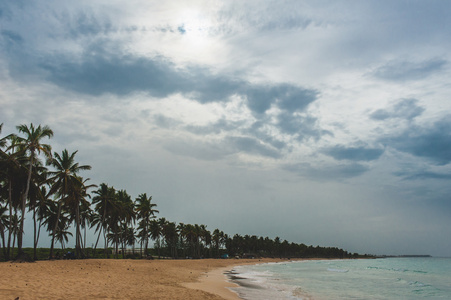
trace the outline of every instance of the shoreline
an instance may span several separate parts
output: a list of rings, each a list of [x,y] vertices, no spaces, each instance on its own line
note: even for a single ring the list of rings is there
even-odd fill
[[[232,291],[226,287],[237,286],[228,281],[224,272],[231,270],[234,266],[274,262],[286,262],[288,259],[208,259],[190,260],[186,259],[174,260],[140,260],[89,259],[85,260],[67,260],[39,261],[32,263],[0,262],[0,269],[0,299],[49,299],[78,299],[83,298],[100,299],[216,299],[241,299]]]
[[[231,281],[228,277],[227,273],[230,273],[234,267],[238,266],[263,264],[270,263],[280,263],[284,262],[308,260],[309,259],[293,259],[295,260],[283,259],[264,258],[260,259],[244,259],[232,260],[227,266],[214,269],[203,274],[199,277],[196,282],[187,282],[182,285],[188,288],[200,290],[217,295],[224,299],[231,300],[242,300],[237,293],[229,288],[238,288],[240,285]]]

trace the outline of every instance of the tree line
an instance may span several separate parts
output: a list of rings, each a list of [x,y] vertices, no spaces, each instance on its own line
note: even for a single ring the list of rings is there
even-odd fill
[[[16,126],[18,134],[13,133],[0,138],[0,237],[3,256],[4,260],[17,259],[37,259],[37,248],[43,228],[51,238],[49,258],[53,258],[55,254],[54,246],[57,242],[64,249],[73,233],[69,229],[75,229],[75,257],[80,258],[92,257],[97,250],[98,243],[102,238],[104,246],[104,256],[125,257],[131,247],[133,254],[139,257],[146,257],[152,254],[159,257],[186,258],[219,257],[225,254],[232,256],[297,257],[335,257],[342,258],[355,256],[341,249],[308,246],[270,238],[236,234],[231,236],[216,228],[212,233],[204,225],[177,223],[155,217],[159,212],[156,204],[152,202],[152,197],[143,192],[135,200],[124,190],[118,190],[105,183],[99,185],[89,184],[90,179],[81,176],[79,172],[90,170],[92,166],[79,164],[75,158],[77,151],[71,152],[65,149],[60,153],[53,152],[47,140],[53,137],[53,131],[47,126],[23,125]],[[31,217],[33,221],[33,258],[26,257],[23,245],[24,223],[26,217]],[[96,240],[94,247],[88,248],[86,244],[87,230],[95,230]],[[153,242],[154,248],[149,248],[149,241]],[[13,252],[17,245],[17,253],[13,258]],[[0,124],[0,134],[4,125]],[[134,250],[138,243],[139,251]]]

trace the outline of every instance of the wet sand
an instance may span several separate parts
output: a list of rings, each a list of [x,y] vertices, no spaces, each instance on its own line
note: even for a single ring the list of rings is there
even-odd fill
[[[163,260],[113,260],[91,259],[87,260],[68,260],[40,261],[32,263],[20,263],[4,262],[0,263],[0,299],[58,299],[221,299],[239,299],[235,293],[225,287],[234,285],[226,281],[225,272],[233,268],[233,266],[240,265],[283,261],[278,259],[239,259]]]

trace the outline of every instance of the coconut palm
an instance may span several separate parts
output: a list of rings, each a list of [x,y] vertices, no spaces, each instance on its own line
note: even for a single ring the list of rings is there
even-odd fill
[[[50,251],[50,257],[52,257],[54,244],[55,235],[58,229],[59,221],[62,207],[65,202],[69,202],[75,196],[70,192],[75,193],[76,189],[83,185],[82,178],[76,175],[83,170],[90,170],[92,166],[86,165],[79,165],[79,163],[75,162],[75,156],[78,151],[76,151],[71,154],[66,149],[63,150],[61,155],[55,152],[54,157],[51,161],[51,165],[57,170],[49,172],[50,176],[48,182],[51,182],[52,186],[50,190],[50,194],[55,194],[59,197],[57,214],[55,226],[52,233],[52,241]]]
[[[33,172],[31,184],[30,183],[29,200],[28,205],[29,209],[32,213],[33,219],[33,259],[37,260],[38,231],[40,231],[40,227],[38,229],[37,210],[42,208],[38,208],[38,205],[43,205],[43,203],[39,203],[45,195],[41,195],[41,188],[44,188],[43,184],[47,175],[47,169],[41,166],[39,160],[36,160],[36,165]]]
[[[62,214],[61,216],[60,214],[60,218],[58,221],[59,225],[57,228],[56,235],[55,233],[55,238],[57,242],[60,242],[62,249],[63,251],[65,247],[65,243],[67,243],[69,238],[68,237],[69,235],[72,236],[74,235],[69,231],[68,231],[70,224],[69,217],[64,214]]]
[[[126,254],[125,253],[128,233],[128,226],[134,222],[135,218],[135,213],[134,204],[129,194],[124,190],[119,190],[116,195],[116,199],[118,206],[117,214],[117,219],[118,225],[120,229],[120,241],[122,245],[122,253]]]
[[[9,211],[9,224],[8,229],[13,228],[13,220],[18,220],[11,217],[17,213],[17,209],[21,206],[22,197],[25,189],[28,172],[26,166],[28,159],[24,156],[24,152],[18,150],[19,145],[19,138],[15,135],[12,134],[0,140],[2,145],[6,148],[4,152],[0,147],[0,175],[2,179],[4,187],[7,191],[7,196],[2,196],[7,199],[7,204]],[[8,230],[7,254],[5,259],[10,260],[11,239],[13,234],[13,230]]]
[[[147,197],[146,193],[139,195],[136,199],[136,206],[137,218],[140,219],[139,226],[140,231],[139,235],[143,238],[143,240],[145,247],[145,254],[147,257],[148,247],[148,242],[150,231],[150,223],[151,219],[155,218],[155,214],[160,212],[153,208],[158,205],[151,203],[152,197],[153,196]]]
[[[81,213],[81,209],[89,210],[89,202],[85,199],[89,196],[87,192],[88,189],[96,185],[87,185],[86,182],[90,179],[83,180],[83,178],[78,176],[74,176],[75,180],[70,181],[71,184],[68,191],[66,205],[71,215],[70,220],[75,223],[76,233],[75,237],[76,243],[76,257],[85,256],[82,249],[81,222],[82,224]]]
[[[51,146],[46,144],[41,143],[41,140],[45,138],[51,138],[53,135],[53,131],[47,126],[40,127],[42,126],[40,124],[36,129],[32,123],[29,127],[23,124],[16,127],[20,133],[24,134],[26,138],[19,138],[20,145],[20,149],[26,153],[28,153],[28,176],[26,184],[26,188],[22,198],[21,208],[21,212],[22,216],[20,223],[20,228],[18,238],[18,247],[19,255],[23,255],[22,245],[23,241],[23,233],[25,214],[26,201],[28,196],[33,168],[35,162],[37,158],[37,154],[44,153],[47,158],[51,158]]]
[[[219,249],[221,245],[223,237],[224,237],[224,233],[218,229],[215,229],[213,232],[212,239],[214,246],[216,257],[219,257]]]
[[[107,234],[109,230],[109,223],[107,217],[112,215],[113,211],[116,207],[115,195],[116,193],[114,187],[108,187],[108,184],[103,183],[99,186],[98,190],[94,191],[95,196],[94,196],[92,201],[95,206],[94,209],[96,213],[93,218],[92,226],[96,226],[96,232],[99,232],[94,249],[94,252],[97,247],[100,236],[103,230],[104,237],[104,241],[105,257],[107,256],[107,252],[108,244]]]
[[[174,258],[177,258],[177,250],[178,238],[179,236],[177,230],[176,224],[173,222],[165,222],[163,225],[162,229],[162,233],[164,237],[167,246],[169,250],[170,256]]]
[[[7,208],[5,204],[5,206],[1,206],[0,204],[0,235],[2,244],[3,252],[5,259],[7,256],[6,244],[5,233],[7,229],[8,231],[9,217],[7,214]]]
[[[162,228],[161,224],[164,224],[166,219],[162,218],[158,220],[156,220],[154,219],[150,221],[150,227],[149,225],[150,233],[150,237],[155,241],[154,244],[156,245],[157,249],[158,257],[161,258],[161,254],[160,249],[161,247],[160,238],[162,234]]]
[[[34,218],[36,218],[39,223],[37,226],[37,231],[34,246],[35,250],[37,246],[39,241],[41,229],[44,224],[43,223],[50,212],[49,211],[52,200],[49,197],[49,195],[45,186],[41,186],[40,191],[36,200],[34,212]],[[36,261],[36,257],[35,255],[35,259]]]

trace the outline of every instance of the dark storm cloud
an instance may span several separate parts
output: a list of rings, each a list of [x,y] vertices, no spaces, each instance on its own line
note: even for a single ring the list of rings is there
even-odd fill
[[[414,126],[406,130],[402,134],[381,139],[381,142],[398,150],[399,151],[408,153],[415,156],[427,158],[439,165],[445,165],[451,162],[451,116],[449,116],[440,120],[427,127]]]
[[[372,72],[372,76],[382,79],[396,81],[413,80],[422,79],[428,76],[440,71],[447,65],[447,61],[442,59],[434,59],[420,62],[396,61],[390,62],[380,67]]]
[[[300,164],[295,164],[285,165],[283,168],[288,171],[295,173],[303,177],[307,177],[311,179],[320,180],[338,180],[356,177],[361,175],[369,170],[368,167],[361,164],[356,163],[335,165],[323,166],[313,166],[308,163],[302,163]]]
[[[417,105],[418,101],[417,99],[404,99],[392,106],[386,109],[381,109],[377,110],[370,114],[370,118],[374,120],[383,120],[396,118],[403,119],[411,120],[420,115],[424,112],[424,108]]]
[[[364,161],[368,161],[377,160],[381,156],[384,151],[383,149],[375,148],[369,148],[361,146],[359,147],[348,147],[341,145],[333,147],[331,147],[323,150],[322,153],[330,156],[338,160]]]

